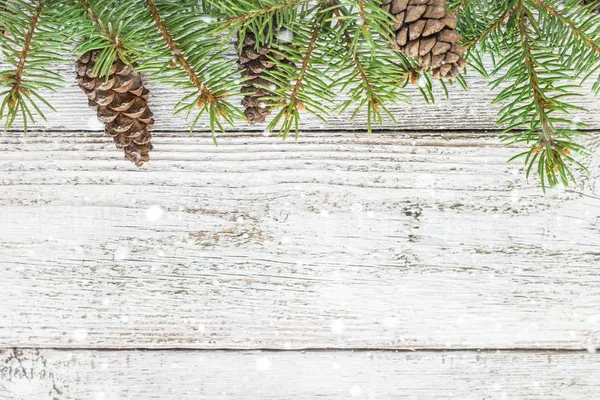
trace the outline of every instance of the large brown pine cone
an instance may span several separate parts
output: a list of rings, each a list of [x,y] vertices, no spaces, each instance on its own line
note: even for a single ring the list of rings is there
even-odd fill
[[[392,14],[395,18],[393,29],[396,34],[394,45],[408,57],[419,57],[420,67],[425,70],[431,67],[433,78],[455,78],[466,65],[463,55],[465,51],[459,44],[461,37],[456,31],[457,19],[455,15],[446,11],[446,0],[382,0],[382,8]]]
[[[253,33],[247,31],[239,58],[239,65],[242,70],[242,76],[247,79],[242,88],[242,92],[246,94],[242,101],[248,121],[252,123],[263,123],[271,111],[271,107],[275,102],[264,97],[274,96],[273,92],[277,87],[266,79],[269,71],[278,68],[273,60],[274,59],[292,64],[287,60],[282,56],[272,51],[270,46],[263,46],[256,50],[256,39]]]
[[[80,87],[88,95],[90,107],[96,110],[100,121],[105,123],[105,132],[112,136],[117,148],[123,148],[126,158],[139,167],[149,160],[149,153],[152,149],[150,129],[154,122],[153,115],[148,106],[149,91],[144,87],[142,76],[120,60],[116,60],[112,66],[108,80],[100,77],[92,71],[100,53],[97,49],[83,55],[77,62],[77,81]]]

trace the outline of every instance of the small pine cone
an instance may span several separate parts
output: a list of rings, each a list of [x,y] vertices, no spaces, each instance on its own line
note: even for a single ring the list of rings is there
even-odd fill
[[[420,66],[424,70],[431,68],[433,78],[456,78],[460,73],[460,69],[465,67],[466,63],[463,57],[465,49],[459,45],[461,37],[456,31],[457,19],[455,15],[446,11],[446,0],[382,0],[382,8],[392,14],[395,19],[393,30],[396,34],[394,44],[395,48],[409,57],[419,57]]]
[[[274,101],[264,98],[274,95],[275,87],[273,83],[269,82],[266,78],[269,71],[278,68],[273,60],[274,59],[292,64],[290,60],[285,60],[281,55],[271,51],[270,46],[263,46],[257,50],[255,46],[256,44],[256,39],[253,33],[247,31],[238,61],[239,65],[242,70],[242,75],[246,80],[242,88],[242,92],[246,94],[242,101],[245,111],[245,115],[250,123],[264,123],[271,110]]]
[[[149,153],[152,149],[150,129],[154,122],[153,115],[148,106],[149,91],[144,87],[142,76],[120,60],[116,60],[112,66],[108,79],[101,78],[92,71],[100,53],[99,49],[85,53],[78,61],[76,66],[77,76],[77,81],[81,89],[87,94],[90,107],[97,111],[98,119],[104,123],[106,133],[112,136],[117,148],[123,149],[127,159],[139,167],[149,160]]]

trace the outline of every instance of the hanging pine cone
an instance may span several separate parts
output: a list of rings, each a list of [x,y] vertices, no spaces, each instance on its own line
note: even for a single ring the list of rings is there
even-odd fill
[[[265,97],[273,96],[274,85],[265,78],[269,71],[278,68],[272,58],[291,64],[291,61],[287,60],[282,56],[272,51],[270,47],[265,45],[256,50],[256,39],[253,33],[247,31],[239,58],[239,67],[243,69],[242,76],[246,78],[242,91],[245,95],[241,103],[245,108],[245,115],[250,123],[263,123],[272,110],[273,100],[265,99]]]
[[[446,11],[446,0],[383,0],[382,8],[392,14],[395,18],[392,30],[396,33],[395,42],[395,47],[408,57],[419,57],[420,67],[425,70],[431,67],[433,78],[456,78],[460,72],[460,68],[464,68],[466,64],[463,55],[466,50],[458,44],[462,37],[456,31],[457,19],[455,15]]]
[[[105,132],[113,137],[116,147],[124,150],[125,157],[139,167],[149,160],[149,153],[152,149],[151,136],[149,129],[154,124],[153,115],[148,106],[149,91],[143,85],[142,76],[120,60],[116,60],[112,66],[108,80],[99,77],[93,70],[100,52],[99,50],[93,50],[83,55],[77,62],[77,81],[80,87],[88,95],[90,107],[96,110],[99,120],[105,123]]]

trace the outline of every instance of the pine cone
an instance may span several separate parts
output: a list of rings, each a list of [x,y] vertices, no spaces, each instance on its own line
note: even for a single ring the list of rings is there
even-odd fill
[[[77,81],[81,89],[88,95],[90,107],[96,110],[100,121],[105,123],[105,132],[112,136],[117,148],[123,148],[126,158],[139,167],[149,160],[149,153],[152,149],[150,129],[154,122],[153,115],[148,106],[149,91],[143,85],[142,76],[120,60],[116,60],[112,66],[108,80],[99,77],[92,71],[100,53],[100,50],[93,50],[83,55],[77,62]]]
[[[458,44],[462,37],[456,31],[457,19],[455,15],[446,11],[446,0],[383,0],[382,8],[392,14],[396,18],[392,28],[396,35],[394,46],[408,57],[419,57],[420,67],[425,70],[431,67],[433,78],[455,78],[460,74],[460,69],[465,67],[466,63],[463,57],[465,50]]]
[[[246,94],[241,103],[245,108],[245,115],[250,123],[263,123],[271,111],[271,107],[275,102],[264,98],[274,95],[275,86],[265,78],[270,70],[276,69],[277,67],[273,59],[291,64],[291,61],[287,60],[282,56],[271,51],[270,46],[263,46],[257,50],[255,49],[256,40],[255,36],[252,32],[247,32],[245,37],[243,46],[239,58],[239,67],[243,69],[242,76],[247,79],[241,91]]]

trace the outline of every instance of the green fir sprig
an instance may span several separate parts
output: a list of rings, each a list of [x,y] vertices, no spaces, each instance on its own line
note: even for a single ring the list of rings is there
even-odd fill
[[[94,68],[99,75],[108,77],[112,64],[118,59],[157,82],[175,87],[182,93],[174,111],[188,116],[192,130],[201,119],[207,119],[214,134],[246,120],[237,103],[244,81],[232,55],[248,33],[253,33],[257,48],[271,45],[272,61],[278,68],[269,68],[264,78],[274,89],[267,100],[275,111],[266,128],[287,137],[291,132],[298,134],[303,117],[310,113],[325,123],[330,115],[349,111],[351,118],[366,113],[369,132],[394,118],[389,106],[410,101],[404,87],[418,82],[418,89],[429,103],[433,100],[433,81],[429,71],[421,71],[417,61],[391,49],[393,17],[381,8],[380,0],[0,0],[0,46],[3,61],[0,70],[0,116],[9,130],[19,115],[26,129],[39,117],[44,118],[43,108],[53,108],[44,98],[43,90],[55,90],[64,83],[54,67],[92,50],[101,50]],[[470,69],[484,76],[498,93],[494,103],[499,105],[498,122],[503,140],[508,144],[529,147],[512,158],[525,161],[527,176],[537,173],[543,188],[573,182],[573,168],[584,168],[577,159],[587,153],[579,138],[587,133],[585,124],[570,121],[569,114],[582,109],[572,102],[585,81],[590,80],[595,94],[600,93],[600,16],[595,5],[579,0],[448,0],[447,9],[456,11]],[[450,81],[440,81],[441,87],[448,95]],[[465,77],[459,76],[455,81],[466,88]]]

